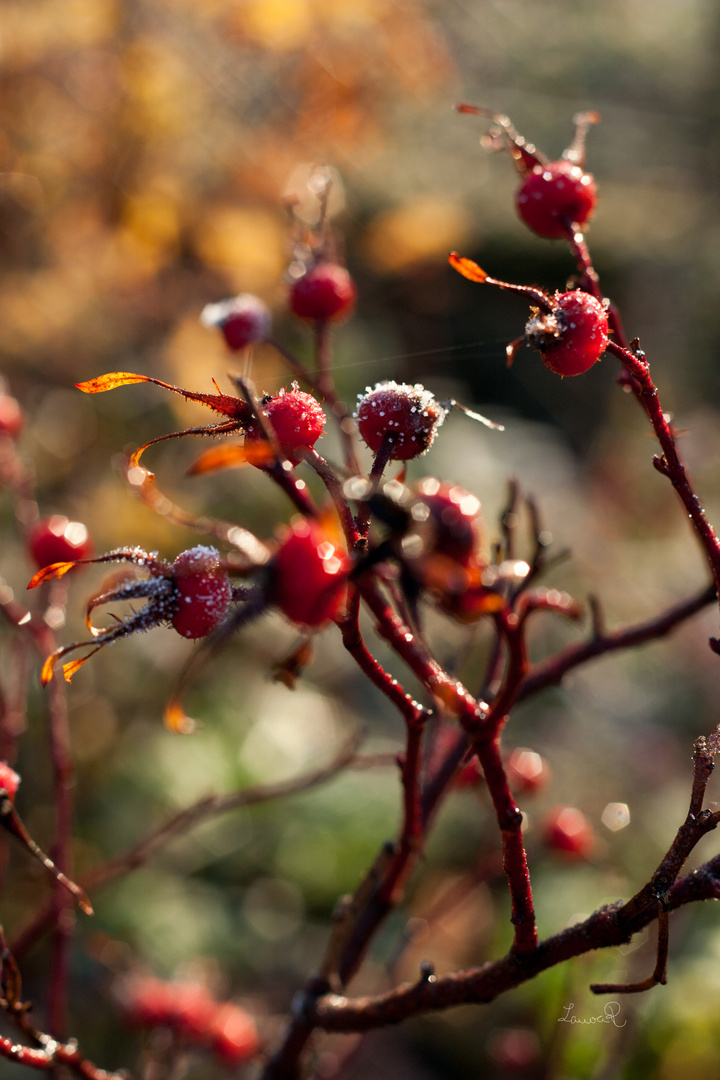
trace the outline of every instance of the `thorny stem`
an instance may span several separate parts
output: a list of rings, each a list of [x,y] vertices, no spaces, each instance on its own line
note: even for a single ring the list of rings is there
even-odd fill
[[[518,700],[523,700],[548,687],[558,685],[569,671],[591,660],[610,653],[648,643],[666,636],[679,625],[699,612],[713,602],[717,596],[716,585],[710,585],[692,598],[675,605],[652,619],[612,632],[595,634],[586,642],[571,645],[545,660],[532,665],[523,679],[518,692]]]
[[[593,950],[623,944],[658,916],[660,920],[657,962],[652,977],[637,984],[598,984],[592,988],[597,992],[637,992],[664,981],[667,958],[667,913],[687,903],[720,898],[720,855],[679,880],[679,870],[699,840],[720,823],[720,813],[701,809],[706,787],[720,743],[720,728],[709,739],[699,738],[695,744],[693,787],[688,815],[666,855],[647,884],[627,902],[603,907],[585,920],[540,943],[536,949],[523,956],[512,949],[505,957],[481,967],[439,978],[422,979],[416,984],[405,984],[385,994],[353,1000],[336,994],[326,995],[306,1004],[305,1022],[329,1031],[364,1031],[398,1022],[419,1013],[447,1008],[454,1005],[492,1001],[500,994],[519,985],[550,967]]]
[[[653,459],[654,468],[670,479],[686,509],[707,556],[716,584],[720,589],[720,544],[693,489],[677,451],[676,436],[669,418],[662,409],[657,389],[651,377],[649,365],[643,352],[629,347],[617,311],[611,306],[608,312],[609,323],[615,337],[607,344],[607,350],[622,363],[630,379],[625,380],[648,416],[663,451],[662,455]],[[582,274],[582,286],[599,300],[603,299],[598,280],[583,233],[568,227],[568,242]],[[715,651],[720,651],[720,643],[711,638],[710,643]]]
[[[653,463],[659,472],[668,477],[686,509],[706,553],[717,587],[720,583],[720,543],[693,489],[677,451],[675,432],[671,421],[662,409],[657,390],[650,375],[649,365],[642,351],[633,352],[610,341],[606,349],[619,359],[640,386],[636,394],[652,425],[663,452],[661,456],[653,459]]]

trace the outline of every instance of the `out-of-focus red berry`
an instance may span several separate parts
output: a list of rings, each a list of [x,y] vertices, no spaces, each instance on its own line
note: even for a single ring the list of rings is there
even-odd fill
[[[514,794],[533,794],[543,789],[549,780],[549,769],[543,757],[535,751],[525,748],[516,748],[511,753],[506,763],[506,770],[509,786]]]
[[[384,381],[359,396],[356,416],[360,434],[369,448],[375,452],[379,451],[387,435],[392,435],[393,441],[390,456],[392,460],[408,460],[418,457],[429,449],[446,414],[446,410],[423,385],[399,384],[393,381]]]
[[[480,786],[484,781],[484,777],[477,757],[473,756],[469,761],[465,763],[459,771],[454,782],[456,787],[460,789],[474,788]]]
[[[348,557],[336,540],[315,523],[301,520],[294,523],[289,533],[282,542],[275,557],[271,600],[293,622],[312,628],[317,627],[334,618],[341,612],[345,598],[345,583],[350,564]]]
[[[591,854],[595,846],[595,836],[592,826],[584,814],[578,808],[566,806],[552,809],[544,819],[542,827],[542,838],[545,845],[552,850],[574,859],[585,859]]]
[[[323,433],[326,419],[321,404],[310,394],[299,390],[296,383],[290,391],[282,389],[278,394],[263,401],[263,410],[276,436],[283,454],[295,465],[300,459],[299,451],[312,448]],[[263,438],[259,425],[254,420],[248,427],[246,433],[246,446],[259,443]]]
[[[39,519],[31,528],[28,539],[31,556],[38,567],[43,568],[57,562],[67,562],[89,558],[93,549],[86,526],[82,523],[69,521],[67,517],[60,515]]]
[[[0,790],[4,790],[10,802],[14,801],[20,781],[20,776],[6,763],[0,761]]]
[[[24,415],[20,406],[16,399],[8,394],[0,393],[0,434],[5,433],[13,439],[17,439],[21,432],[24,426]]]
[[[228,1065],[235,1065],[251,1059],[258,1052],[260,1045],[257,1029],[254,1020],[247,1011],[240,1006],[232,1003],[227,1003],[220,1006],[213,1019],[210,1030],[213,1051]]]
[[[532,231],[544,238],[557,238],[566,237],[571,226],[584,226],[592,216],[597,200],[597,190],[593,177],[579,166],[565,160],[535,165],[517,192],[516,203],[520,216]]]
[[[540,1058],[541,1046],[537,1034],[529,1028],[501,1028],[493,1032],[488,1041],[488,1052],[502,1070],[502,1075],[520,1076],[534,1074]]]
[[[432,531],[432,539],[428,546],[434,552],[465,566],[476,558],[481,540],[480,517],[480,502],[476,497],[457,485],[443,483],[432,477],[425,477],[417,486],[418,502],[412,507],[412,517],[420,532],[424,520]]]
[[[606,309],[596,298],[580,289],[555,295],[551,312],[539,312],[526,325],[526,335],[529,344],[540,350],[543,361],[550,370],[562,376],[573,376],[585,372],[598,360],[608,344],[608,322]]]
[[[200,545],[181,553],[173,563],[173,573],[177,606],[171,620],[173,628],[183,637],[194,639],[204,637],[218,627],[225,617],[232,598],[232,589],[227,572],[221,563],[218,551],[214,548]]]
[[[290,291],[290,309],[297,316],[304,319],[323,321],[338,321],[348,316],[355,305],[357,293],[354,283],[347,270],[338,264],[329,262],[319,262],[307,270],[305,274],[294,282]]]
[[[267,305],[257,297],[251,294],[242,294],[237,296],[205,307],[201,314],[201,322],[205,325],[219,328],[222,333],[229,348],[235,351],[268,338],[271,327],[271,316]]]

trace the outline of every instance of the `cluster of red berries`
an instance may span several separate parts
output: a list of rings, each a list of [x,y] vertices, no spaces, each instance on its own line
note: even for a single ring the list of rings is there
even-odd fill
[[[228,1066],[236,1066],[253,1058],[258,1052],[260,1044],[257,1028],[250,1014],[240,1006],[231,1002],[219,1003],[203,984],[188,982],[168,982],[148,976],[136,976],[126,983],[122,991],[123,1006],[128,1019],[133,1024],[150,1028],[165,1027],[171,1030],[182,1043],[211,1051]]]
[[[353,310],[357,296],[356,287],[347,269],[332,261],[318,261],[306,269],[291,285],[289,297],[289,309],[300,319],[316,322],[337,322],[347,317]],[[269,340],[272,321],[270,310],[260,298],[251,294],[242,294],[207,306],[201,312],[201,320],[204,325],[218,328],[232,352]]]

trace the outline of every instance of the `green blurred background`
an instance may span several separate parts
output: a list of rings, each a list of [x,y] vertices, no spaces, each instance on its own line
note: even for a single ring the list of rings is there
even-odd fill
[[[1,0],[0,10],[0,354],[7,383],[28,414],[19,452],[36,476],[40,508],[87,522],[98,551],[137,543],[170,558],[195,541],[131,497],[117,466],[122,452],[169,430],[206,421],[206,414],[147,385],[84,398],[72,384],[107,371],[129,369],[204,391],[231,366],[220,341],[197,322],[203,305],[238,291],[255,291],[276,309],[276,335],[309,358],[309,339],[284,313],[283,275],[290,251],[283,201],[297,166],[326,162],[342,176],[345,209],[334,219],[360,293],[357,315],[336,334],[337,379],[347,400],[380,377],[422,382],[506,422],[500,436],[454,414],[417,470],[462,483],[482,499],[491,535],[510,474],[537,497],[556,545],[573,551],[551,580],[580,598],[598,593],[611,626],[649,615],[702,586],[706,571],[668,483],[651,469],[652,440],[636,403],[616,389],[613,359],[562,383],[525,350],[508,371],[504,345],[522,331],[528,309],[518,297],[471,285],[447,269],[447,251],[458,247],[499,278],[562,288],[574,268],[562,244],[535,239],[515,219],[513,165],[480,149],[481,122],[451,112],[453,101],[466,100],[506,112],[525,136],[554,158],[569,143],[574,112],[596,108],[603,120],[589,135],[589,162],[602,194],[589,239],[604,288],[648,353],[664,403],[685,431],[681,446],[712,519],[720,518],[718,137],[720,5],[712,0],[515,0],[353,0]],[[176,842],[148,866],[97,896],[97,918],[81,927],[74,959],[70,1030],[103,1066],[137,1065],[141,1039],[123,1028],[113,990],[123,973],[145,965],[164,977],[199,974],[221,995],[246,1000],[264,1019],[267,1036],[322,952],[330,911],[397,827],[400,794],[393,770],[350,771],[318,791],[223,818]],[[122,849],[170,812],[206,793],[286,777],[330,757],[350,724],[366,725],[370,751],[399,750],[401,726],[326,631],[316,662],[293,694],[264,676],[296,639],[291,628],[269,615],[206,672],[187,702],[204,727],[191,738],[172,736],[161,725],[162,706],[190,648],[169,630],[122,643],[85,667],[70,690],[81,871]],[[528,843],[543,935],[645,882],[686,812],[692,740],[717,724],[717,662],[705,645],[718,620],[711,613],[663,643],[594,665],[517,711],[507,741],[541,751],[553,769],[551,786],[528,804]],[[653,968],[654,931],[625,951],[578,960],[484,1009],[462,1009],[367,1037],[345,1076],[432,1080],[503,1076],[702,1080],[720,1077],[720,925],[709,905],[672,916],[670,984],[622,1004],[623,1028],[557,1025],[570,1000],[579,1018],[600,1012],[586,987],[593,980],[642,977]],[[391,920],[354,990],[376,991],[433,958],[439,973],[494,957],[508,942],[506,897],[497,878],[476,883],[441,919],[421,922],[446,889],[496,852],[496,837],[483,798],[460,792],[447,803],[404,910]],[[161,486],[186,508],[216,512],[269,538],[290,509],[259,473],[234,472],[200,482],[182,477],[198,446],[169,444],[152,454]],[[39,842],[50,842],[53,818],[42,692],[35,676],[18,767],[24,778],[18,806]],[[542,851],[536,827],[546,807],[578,804],[597,828],[599,842],[592,862],[570,867]],[[13,850],[0,915],[10,937],[46,893],[44,880]],[[31,572],[8,498],[2,506],[1,573],[20,595]],[[252,373],[259,390],[275,391],[288,380],[276,352],[257,349]],[[72,584],[66,642],[82,635],[81,604],[103,575],[89,570]],[[42,1020],[47,953],[39,946],[22,963]],[[440,658],[454,665],[468,634],[431,619]],[[319,1048],[318,1076],[332,1077],[350,1044],[331,1038]],[[599,822],[608,802],[628,803],[631,825],[613,834]],[[575,633],[548,622],[533,646],[540,657]],[[461,669],[476,687],[482,634]],[[398,960],[398,947],[409,915],[417,937]],[[508,1046],[526,1046],[526,1064],[511,1072]],[[12,680],[9,633],[4,629],[4,684]],[[196,1059],[189,1076],[214,1077],[210,1062]],[[698,862],[715,852],[712,836],[698,850]]]

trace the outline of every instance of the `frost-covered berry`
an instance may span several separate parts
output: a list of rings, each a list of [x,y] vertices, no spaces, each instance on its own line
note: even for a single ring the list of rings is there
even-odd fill
[[[302,319],[325,321],[338,321],[349,315],[355,305],[357,294],[355,285],[347,270],[338,264],[330,262],[319,262],[309,268],[304,275],[294,282],[291,288],[289,300],[291,312]]]
[[[573,376],[585,372],[598,360],[608,344],[608,322],[606,308],[595,297],[581,290],[572,291],[555,295],[550,311],[541,311],[532,317],[526,327],[526,339],[530,345],[540,350],[543,361],[550,370],[562,376]]]
[[[321,405],[311,394],[299,390],[295,382],[290,391],[283,389],[275,396],[263,399],[262,405],[264,413],[277,439],[279,446],[286,458],[296,465],[300,459],[300,450],[311,449],[323,433],[326,418]],[[261,442],[264,438],[256,420],[248,426],[246,433],[246,446]]]
[[[565,160],[535,165],[516,194],[516,204],[520,216],[530,229],[540,236],[552,239],[566,237],[571,226],[583,227],[592,216],[597,200],[597,190],[593,177],[578,165]]]
[[[348,556],[333,538],[317,524],[303,519],[295,522],[281,544],[275,558],[271,598],[275,605],[293,622],[312,628],[317,627],[339,615],[344,603],[346,578],[349,567]]]
[[[566,806],[553,809],[545,817],[542,828],[542,836],[544,844],[551,849],[573,859],[585,859],[591,854],[595,846],[595,837],[591,824],[583,813],[578,808]]]
[[[419,456],[429,449],[446,414],[446,410],[423,385],[398,384],[392,380],[377,384],[372,390],[368,387],[365,394],[359,396],[356,417],[360,434],[370,449],[378,453],[387,435],[392,436],[392,445],[390,456],[391,460],[408,460]]]
[[[16,399],[8,394],[0,393],[0,434],[7,434],[13,439],[17,439],[21,432],[24,426],[24,415],[20,406]]]
[[[243,294],[217,303],[206,305],[201,314],[201,322],[206,326],[220,329],[230,350],[240,350],[247,346],[268,339],[271,327],[271,314],[266,304],[253,294]]]
[[[36,521],[29,533],[28,543],[31,556],[38,567],[43,568],[54,563],[75,561],[88,558],[92,552],[92,544],[86,527],[83,523],[69,521],[67,517],[60,515],[55,515]]]
[[[0,791],[4,791],[7,798],[13,803],[20,781],[20,776],[6,763],[0,761]]]
[[[180,554],[175,560],[173,567],[176,607],[170,621],[174,629],[183,637],[194,639],[204,637],[213,631],[224,619],[232,598],[232,589],[227,572],[221,564],[218,551],[213,547],[197,546]]]

